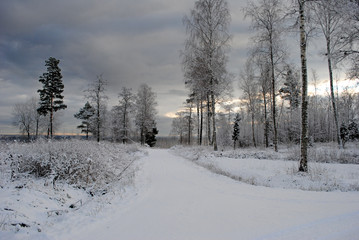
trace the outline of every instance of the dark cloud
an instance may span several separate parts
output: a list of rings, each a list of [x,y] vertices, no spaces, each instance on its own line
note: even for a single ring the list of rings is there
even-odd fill
[[[38,0],[1,0],[0,5],[0,110],[0,128],[4,131],[12,128],[5,124],[11,122],[11,109],[14,104],[38,95],[36,91],[42,86],[37,80],[46,70],[44,61],[51,56],[59,59],[65,87],[65,102],[68,106],[61,117],[63,123],[60,131],[76,131],[75,127],[78,122],[73,116],[85,102],[83,90],[101,73],[108,82],[109,108],[117,103],[119,90],[123,87],[130,87],[135,92],[140,84],[147,83],[157,94],[159,117],[159,127],[161,135],[167,135],[170,127],[170,118],[164,117],[167,113],[176,111],[187,97],[187,91],[184,86],[179,54],[186,36],[182,20],[184,15],[189,13],[194,4],[193,0],[174,1],[154,0],[64,0],[60,1]],[[244,1],[229,0],[232,16],[231,31],[233,35],[231,51],[229,55],[229,71],[237,75],[246,58],[250,32],[248,19],[243,19],[243,12],[241,8],[245,5]]]
[[[178,89],[172,89],[168,90],[166,93],[162,93],[170,96],[178,96],[182,97],[186,95],[187,93],[188,95],[188,92],[184,90]]]

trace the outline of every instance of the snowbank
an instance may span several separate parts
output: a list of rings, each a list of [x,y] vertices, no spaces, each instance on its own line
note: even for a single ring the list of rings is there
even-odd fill
[[[214,152],[206,147],[187,147],[177,146],[172,149],[176,154],[186,158],[216,173],[224,175],[249,184],[270,187],[290,189],[298,189],[314,191],[359,191],[359,165],[355,164],[346,164],[315,162],[309,162],[309,173],[298,173],[298,161],[292,161],[295,153],[293,149],[285,149],[278,153],[270,149],[266,150],[258,150],[254,148],[233,150]],[[318,159],[322,160],[320,153],[329,153],[322,148],[317,149],[311,149],[311,152],[318,154]],[[327,158],[327,162],[333,162],[333,159]],[[337,156],[342,156],[346,150],[342,150],[343,152]],[[352,161],[358,161],[355,157]]]

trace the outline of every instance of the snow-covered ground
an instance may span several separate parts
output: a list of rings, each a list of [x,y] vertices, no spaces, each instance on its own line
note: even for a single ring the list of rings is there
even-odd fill
[[[312,155],[316,155],[312,160],[319,160],[315,162],[309,160],[309,169],[308,173],[298,173],[299,161],[288,161],[297,150],[293,148],[291,149],[282,149],[279,154],[270,149],[265,150],[249,149],[228,150],[221,152],[213,152],[207,147],[188,147],[176,146],[171,149],[177,154],[192,161],[197,164],[206,168],[213,172],[224,175],[249,184],[262,186],[292,189],[298,189],[314,191],[359,191],[359,164],[349,164],[327,163],[335,160],[326,157],[326,162],[323,163],[325,156],[332,155],[331,151],[339,152],[343,151],[342,155],[355,151],[352,149],[344,150],[339,150],[334,147],[334,150],[329,150],[322,146],[310,150]],[[359,154],[358,149],[348,158],[352,162],[359,162]],[[340,159],[336,161],[343,161],[343,158]]]
[[[135,162],[138,169],[135,173],[134,182],[118,191],[114,190],[102,196],[89,197],[86,192],[63,185],[63,193],[53,192],[49,189],[35,186],[43,183],[35,181],[27,184],[28,187],[19,189],[9,185],[0,189],[0,207],[3,212],[16,212],[15,215],[33,215],[36,211],[39,215],[37,222],[45,221],[47,225],[41,227],[41,233],[35,228],[28,229],[19,226],[20,231],[0,231],[0,239],[128,239],[132,240],[141,239],[277,239],[359,239],[359,191],[347,192],[320,192],[292,189],[272,188],[247,184],[210,171],[205,168],[174,154],[174,150],[147,149],[148,154]],[[51,200],[48,196],[62,199],[66,207],[61,208],[61,200],[55,202],[60,205],[50,205],[44,210],[45,203]],[[68,208],[68,204],[78,202],[82,200],[83,204],[73,209]],[[63,214],[56,214],[56,209],[68,210]],[[2,214],[0,221],[5,222],[7,216]],[[33,189],[42,189],[44,193]]]

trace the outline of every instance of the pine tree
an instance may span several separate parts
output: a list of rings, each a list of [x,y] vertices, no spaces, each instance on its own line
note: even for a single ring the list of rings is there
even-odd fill
[[[234,148],[235,150],[236,142],[239,140],[240,130],[239,124],[241,120],[241,118],[238,112],[235,117],[233,128],[233,132],[232,139],[234,144]]]
[[[299,75],[294,72],[293,71],[290,66],[287,66],[287,72],[285,78],[284,86],[279,90],[279,93],[281,93],[281,97],[285,100],[289,101],[291,111],[292,110],[296,109],[299,107],[300,99],[299,76]]]
[[[145,140],[146,144],[147,144],[151,147],[153,147],[156,143],[157,139],[156,141],[156,136],[158,133],[159,132],[156,127],[153,127],[152,129],[145,134]]]
[[[350,140],[354,140],[359,139],[359,128],[357,123],[353,121],[348,125],[348,128]]]
[[[50,112],[50,124],[49,133],[52,139],[53,133],[53,121],[54,113],[59,110],[68,108],[63,102],[63,96],[61,95],[64,89],[64,85],[62,81],[61,69],[58,67],[60,61],[55,58],[51,57],[45,61],[47,68],[47,72],[40,76],[39,80],[43,85],[43,89],[39,89],[38,91],[40,95],[40,107],[37,109],[38,113],[45,116]]]
[[[346,127],[345,123],[342,123],[341,127],[340,128],[340,137],[342,141],[343,147],[344,149],[345,144],[350,138],[350,133],[347,126]]]
[[[299,140],[299,134],[298,122],[295,120],[297,119],[296,115],[297,111],[295,111],[299,108],[300,100],[300,92],[299,79],[300,77],[298,72],[294,70],[294,68],[287,64],[284,82],[284,86],[279,90],[280,95],[281,93],[281,98],[288,101],[289,102],[289,106],[288,108],[290,112],[289,118],[289,124],[287,128],[288,133],[287,134],[290,142]]]
[[[88,135],[91,131],[92,133],[91,129],[90,124],[91,126],[90,119],[93,115],[94,117],[95,111],[95,109],[91,106],[89,102],[86,102],[85,106],[79,110],[80,111],[73,116],[78,119],[83,120],[81,125],[80,125],[76,127],[82,129],[81,133],[86,133],[86,139],[88,139]]]
[[[359,139],[359,129],[357,124],[353,121],[348,125],[347,125],[344,123],[343,122],[340,128],[340,136],[343,144],[343,148],[345,147],[345,143],[349,141],[353,141],[354,140]]]

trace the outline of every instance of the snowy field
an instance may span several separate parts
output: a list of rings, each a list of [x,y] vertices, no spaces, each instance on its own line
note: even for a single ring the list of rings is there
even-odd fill
[[[339,150],[335,144],[323,145],[309,149],[309,169],[308,173],[298,173],[300,151],[299,146],[288,148],[282,147],[278,154],[272,149],[259,149],[251,148],[213,152],[207,147],[184,147],[178,146],[171,148],[176,154],[190,160],[199,165],[204,167],[213,172],[224,175],[243,182],[253,185],[290,189],[297,189],[315,191],[359,191],[359,146],[354,144],[348,146],[348,149],[344,149]]]
[[[23,157],[24,144],[1,145],[0,206],[0,239],[123,239],[136,240],[151,239],[155,240],[168,239],[325,239],[359,239],[359,193],[357,187],[359,170],[355,164],[316,163],[318,169],[302,175],[295,173],[296,162],[286,160],[291,152],[277,154],[269,151],[255,151],[247,149],[240,152],[227,151],[214,154],[205,149],[186,148],[178,147],[170,150],[156,149],[139,149],[134,146],[125,146],[106,143],[98,144],[94,143],[88,147],[82,145],[84,157],[88,152],[92,158],[91,162],[103,161],[107,167],[98,170],[108,172],[97,176],[101,182],[83,180],[80,176],[76,183],[58,179],[54,189],[52,181],[53,175],[37,178],[32,175],[25,177],[21,171],[14,173],[14,169],[9,162],[9,154],[17,154]],[[337,184],[327,187],[321,176],[333,174]],[[62,149],[62,157],[70,155],[61,144],[57,148]],[[79,148],[80,143],[70,144]],[[43,149],[35,144],[32,148]],[[126,175],[121,174],[127,166]],[[25,151],[30,151],[28,145]]]

